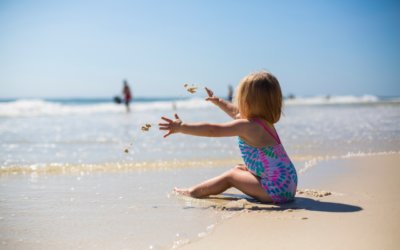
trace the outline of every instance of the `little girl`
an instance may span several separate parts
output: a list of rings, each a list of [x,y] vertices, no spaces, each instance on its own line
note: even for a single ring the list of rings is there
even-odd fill
[[[296,192],[297,184],[297,176],[296,171],[285,150],[273,125],[280,120],[282,105],[282,94],[278,80],[271,74],[267,72],[258,72],[246,76],[240,83],[236,92],[236,106],[213,95],[212,91],[206,88],[208,96],[206,100],[213,103],[235,120],[221,124],[201,123],[184,123],[175,113],[175,120],[161,117],[165,122],[159,124],[159,129],[168,131],[163,138],[175,133],[180,133],[198,136],[219,137],[238,136],[238,144],[245,164],[240,164],[225,173],[187,189],[175,188],[176,193],[198,198],[219,194],[230,188],[234,187],[246,194],[262,202],[284,203],[293,200]]]

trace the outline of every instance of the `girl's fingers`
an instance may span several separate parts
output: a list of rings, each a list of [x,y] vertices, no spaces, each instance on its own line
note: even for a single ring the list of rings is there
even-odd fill
[[[212,101],[210,102],[217,101],[217,98],[215,97],[208,97],[204,100],[208,101]]]
[[[163,137],[165,138],[174,133],[172,130],[173,123],[174,121],[170,119],[165,117],[161,117],[161,119],[169,123],[159,123],[159,130],[168,130],[168,131]],[[175,113],[174,115],[175,119],[180,119],[178,115]]]
[[[209,97],[212,97],[213,96],[213,92],[209,89],[206,87],[205,88],[205,89]]]
[[[170,123],[173,121],[165,117],[162,117],[160,118]]]

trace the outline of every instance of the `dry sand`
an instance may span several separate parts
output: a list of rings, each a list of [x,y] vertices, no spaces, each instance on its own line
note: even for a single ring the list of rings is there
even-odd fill
[[[212,232],[203,238],[191,242],[179,249],[305,249],[400,249],[400,154],[393,154],[361,157],[333,160],[321,163],[300,176],[300,188],[295,202],[283,206],[259,205],[243,200],[229,202],[221,208],[239,210],[238,214],[216,226]]]

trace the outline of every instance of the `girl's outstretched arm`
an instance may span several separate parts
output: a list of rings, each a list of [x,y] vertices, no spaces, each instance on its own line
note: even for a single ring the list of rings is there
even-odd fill
[[[213,91],[212,91],[206,87],[205,89],[208,95],[208,96],[206,99],[206,100],[211,102],[217,106],[221,109],[227,114],[234,119],[240,118],[239,117],[239,111],[237,107],[233,104],[225,100],[214,95]]]
[[[162,123],[159,123],[159,129],[168,131],[164,136],[164,138],[172,134],[177,133],[189,134],[189,135],[209,137],[219,137],[240,136],[247,135],[249,126],[249,121],[244,119],[235,120],[230,122],[220,124],[200,123],[183,123],[177,114],[175,114],[175,120],[170,119],[165,117],[160,118],[166,122]]]

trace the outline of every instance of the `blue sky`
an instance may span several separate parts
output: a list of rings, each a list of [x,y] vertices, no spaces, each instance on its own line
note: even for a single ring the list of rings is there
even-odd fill
[[[400,95],[400,1],[390,1],[315,0],[309,1],[184,1],[23,1],[0,0],[0,98],[15,97],[109,97],[120,93],[123,79],[127,78],[136,96],[180,96],[184,91],[182,85],[187,82],[211,87],[218,95],[226,95],[228,84],[237,85],[241,78],[250,72],[265,69],[276,75],[280,81],[285,95],[291,93],[304,96],[321,94],[342,95],[357,95],[370,94],[388,96]]]

